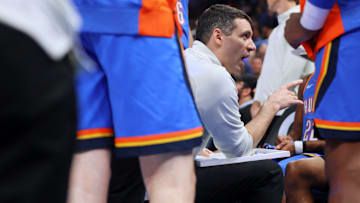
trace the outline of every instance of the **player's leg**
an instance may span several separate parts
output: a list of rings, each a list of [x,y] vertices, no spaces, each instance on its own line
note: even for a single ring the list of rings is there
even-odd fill
[[[111,109],[108,100],[108,96],[106,84],[106,78],[98,61],[96,56],[93,51],[93,46],[92,39],[96,36],[90,35],[82,35],[82,43],[85,49],[95,62],[97,66],[91,73],[84,70],[80,70],[76,78],[76,84],[78,115],[78,127],[76,152],[74,156],[71,168],[68,203],[106,203],[110,176],[110,151],[113,147],[113,134],[111,113]]]
[[[194,196],[195,179],[193,163],[192,149],[201,143],[202,129],[186,79],[179,52],[179,48],[174,37],[170,38],[127,36],[108,36],[102,39],[112,46],[108,54],[118,53],[121,60],[115,57],[101,57],[108,79],[110,98],[113,111],[113,118],[116,138],[115,139],[116,154],[120,159],[124,157],[139,156],[144,180],[151,202],[167,202],[171,201],[188,202],[193,200]],[[104,47],[98,47],[98,49],[109,50]],[[132,57],[128,57],[127,53],[132,53]]]
[[[360,202],[360,193],[359,195],[360,187],[360,142],[349,142],[337,140],[326,140],[325,152],[326,156],[326,168],[330,186],[329,203],[347,202]]]
[[[107,195],[110,176],[110,149],[96,149],[77,153],[74,155],[71,170],[70,182],[69,186],[68,203],[105,203],[107,200]]]
[[[188,150],[186,151],[165,153],[143,156],[140,157],[140,162],[143,176],[147,191],[152,202],[161,203],[167,203],[170,199],[174,203],[179,203],[194,202],[195,186],[196,178],[194,172],[194,163],[192,150]]]
[[[325,173],[325,162],[323,158],[319,157],[312,158],[302,159],[292,162],[287,165],[285,179],[285,187],[287,202],[292,203],[302,202],[303,203],[311,203],[315,201],[312,195],[311,190],[315,188],[320,188],[318,189],[326,188],[327,184],[327,181]]]
[[[360,86],[360,82],[358,76],[360,72],[358,67],[360,60],[355,50],[360,49],[360,44],[355,42],[360,38],[360,30],[356,30],[345,34],[329,43],[326,47],[328,55],[322,59],[320,75],[316,89],[315,112],[315,124],[320,134],[326,141],[325,153],[326,157],[326,169],[330,187],[329,202],[360,202],[360,196],[358,192],[360,188],[360,164],[359,160],[360,150],[359,151],[360,143],[360,107],[359,109],[360,98],[359,94],[354,93],[353,88]]]

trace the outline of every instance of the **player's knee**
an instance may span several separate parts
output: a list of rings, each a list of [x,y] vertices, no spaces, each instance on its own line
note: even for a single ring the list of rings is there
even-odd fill
[[[286,170],[285,175],[288,176],[299,176],[300,171],[298,167],[299,165],[297,161],[291,161],[293,162],[289,162],[286,167]]]
[[[285,184],[287,185],[291,184],[291,185],[297,182],[296,180],[299,175],[299,172],[297,168],[296,169],[296,164],[295,162],[297,161],[292,161],[294,162],[289,162],[286,167],[285,174]]]
[[[301,182],[299,181],[304,181],[305,176],[304,176],[303,172],[304,165],[302,162],[302,160],[296,160],[298,161],[293,161],[288,163],[286,168],[285,177],[285,185],[290,185],[294,186],[299,184]]]

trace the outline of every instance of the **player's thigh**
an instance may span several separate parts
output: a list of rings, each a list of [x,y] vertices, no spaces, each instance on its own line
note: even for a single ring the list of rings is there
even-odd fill
[[[181,181],[185,181],[190,178],[190,179],[194,178],[194,164],[192,150],[184,150],[186,151],[171,152],[142,156],[139,158],[141,169],[145,183],[150,182],[152,177],[158,176],[162,176],[162,178],[170,180],[174,180],[176,179]],[[167,182],[163,184],[168,184]]]
[[[325,150],[326,160],[326,166],[327,174],[332,180],[333,178],[340,179],[342,178],[347,180],[360,181],[360,175],[359,177],[360,169],[360,142],[351,142],[336,140],[330,139],[332,140],[326,140]]]

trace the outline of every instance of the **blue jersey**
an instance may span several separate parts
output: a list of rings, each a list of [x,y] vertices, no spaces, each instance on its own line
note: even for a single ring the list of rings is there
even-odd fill
[[[177,9],[177,13],[178,21],[182,28],[183,33],[182,37],[182,41],[185,49],[189,47],[189,34],[191,34],[189,29],[188,12],[188,0],[178,0],[176,7]]]
[[[182,40],[185,49],[188,48],[189,42],[189,36],[188,5],[188,0],[73,0],[76,6],[83,19],[83,23],[82,31],[84,32],[116,34],[152,36],[159,37],[172,37],[175,31],[175,24],[181,26],[182,34],[181,32]],[[176,12],[176,16],[172,15]]]
[[[314,94],[316,85],[315,82],[316,82],[314,76],[313,78],[313,73],[308,79],[307,83],[304,90],[303,97],[304,106],[303,113],[303,123],[302,140],[305,141],[318,140],[314,135]]]
[[[83,19],[82,32],[99,33],[133,35],[151,36],[158,37],[167,37],[171,38],[175,32],[175,25],[179,26],[183,24],[184,30],[189,30],[184,26],[188,25],[187,14],[188,0],[73,0],[75,5]],[[173,14],[177,13],[178,18]],[[178,19],[183,20],[182,24]]]

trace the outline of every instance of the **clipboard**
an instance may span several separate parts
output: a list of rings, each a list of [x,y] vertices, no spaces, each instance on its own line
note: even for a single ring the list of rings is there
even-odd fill
[[[220,152],[221,153],[214,153],[209,156],[211,157],[206,157],[199,155],[198,154],[195,158],[195,164],[199,167],[204,167],[215,166],[220,165],[233,164],[252,161],[265,160],[270,159],[283,158],[290,157],[290,153],[289,151],[279,150],[270,149],[258,148],[254,148],[252,154],[239,157],[230,158],[226,158],[224,154]]]

